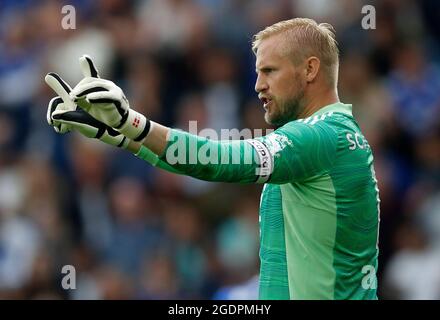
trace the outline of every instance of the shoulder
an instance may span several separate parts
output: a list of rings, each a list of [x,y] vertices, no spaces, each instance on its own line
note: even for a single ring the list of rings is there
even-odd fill
[[[339,130],[342,124],[345,120],[345,115],[335,112],[330,111],[321,114],[298,120],[292,121],[277,129],[274,133],[283,134],[291,137],[296,140],[310,140],[316,143],[316,139],[320,141],[328,143],[328,140],[337,140]]]
[[[338,130],[336,129],[337,119],[331,120],[335,115],[331,113],[329,114],[325,113],[318,116],[313,116],[309,118],[292,121],[286,124],[267,135],[261,138],[261,140],[268,148],[272,154],[276,154],[290,150],[300,154],[314,153],[326,150],[329,152],[336,149],[338,141]]]

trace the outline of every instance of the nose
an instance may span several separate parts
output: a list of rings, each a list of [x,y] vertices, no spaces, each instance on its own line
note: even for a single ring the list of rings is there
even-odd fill
[[[268,89],[268,86],[266,81],[265,81],[263,76],[259,73],[256,80],[255,87],[255,91],[258,93],[262,92]]]

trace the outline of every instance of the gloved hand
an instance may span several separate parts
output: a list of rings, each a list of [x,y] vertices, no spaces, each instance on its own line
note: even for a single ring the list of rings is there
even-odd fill
[[[46,83],[59,95],[51,99],[48,106],[47,115],[47,120],[49,125],[53,126],[56,132],[61,133],[65,133],[71,131],[77,131],[89,138],[95,138],[113,146],[125,148],[128,146],[130,140],[120,133],[114,130],[91,116],[75,104],[70,98],[69,94],[71,90],[70,86],[55,73],[48,73],[45,78]]]
[[[130,108],[129,103],[121,88],[111,81],[99,78],[98,72],[89,56],[85,55],[79,59],[82,72],[85,78],[77,84],[70,94],[70,98],[94,118],[118,131],[128,138],[141,143],[145,138],[150,130],[151,122],[143,115]]]

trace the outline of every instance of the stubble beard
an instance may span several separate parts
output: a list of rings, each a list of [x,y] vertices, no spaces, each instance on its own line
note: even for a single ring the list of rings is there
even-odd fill
[[[268,110],[265,114],[265,121],[269,124],[276,126],[281,126],[289,122],[297,119],[300,113],[304,107],[304,88],[301,87],[293,97],[289,99],[284,101],[274,100],[275,104],[273,107],[272,114]]]

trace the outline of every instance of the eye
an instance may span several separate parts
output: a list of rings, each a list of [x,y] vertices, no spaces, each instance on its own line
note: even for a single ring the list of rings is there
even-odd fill
[[[261,72],[263,72],[265,74],[269,74],[273,72],[274,70],[273,68],[267,67],[262,69],[261,68]]]
[[[264,67],[260,69],[256,69],[256,73],[258,74],[261,73],[265,75],[268,75],[276,71],[276,69],[272,67]]]

